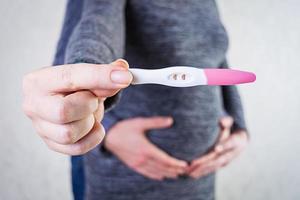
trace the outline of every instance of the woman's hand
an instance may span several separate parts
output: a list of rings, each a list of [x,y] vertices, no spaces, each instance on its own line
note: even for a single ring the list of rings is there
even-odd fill
[[[40,69],[25,76],[23,80],[23,92],[24,96],[23,105],[23,109],[26,115],[31,119],[36,130],[48,146],[52,150],[66,154],[73,155],[77,155],[85,153],[93,148],[100,143],[104,136],[104,130],[102,126],[99,122],[103,116],[104,108],[103,103],[106,97],[114,96],[120,89],[127,87],[130,84],[132,77],[128,70],[128,65],[126,61],[120,59],[110,64],[105,65],[83,64],[65,65],[54,67],[49,67]]]
[[[243,130],[235,131],[237,132],[230,133],[230,129],[234,120],[230,117],[225,117],[220,120],[220,126],[221,130],[219,139],[213,150],[207,154],[193,161],[186,172],[192,177],[195,178],[199,178],[208,174],[214,172],[228,164],[242,152],[247,145],[248,139],[247,133]]]
[[[143,118],[133,118],[122,121],[113,126],[109,131],[104,142],[105,147],[128,166],[137,172],[149,178],[157,180],[161,180],[166,177],[169,178],[176,178],[180,174],[186,173],[185,172],[187,165],[186,161],[179,160],[169,155],[158,148],[148,140],[145,134],[147,130],[156,129],[160,129],[170,127],[172,124],[172,118],[168,117],[159,117]]]

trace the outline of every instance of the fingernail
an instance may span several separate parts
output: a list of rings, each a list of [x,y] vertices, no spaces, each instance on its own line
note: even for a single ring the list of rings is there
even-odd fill
[[[215,151],[218,152],[222,152],[223,150],[223,149],[222,145],[218,145],[215,147]]]
[[[116,70],[111,72],[111,80],[115,83],[120,84],[124,84],[128,85],[132,80],[132,75],[129,71],[123,70]]]
[[[168,117],[166,120],[167,125],[168,124],[172,124],[173,122],[173,118],[172,117]]]

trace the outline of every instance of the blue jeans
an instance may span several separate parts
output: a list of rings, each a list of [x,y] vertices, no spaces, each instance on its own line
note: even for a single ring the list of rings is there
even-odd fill
[[[72,156],[71,159],[71,168],[72,184],[72,188],[74,200],[83,200],[84,198],[85,181],[84,172],[83,157],[81,156]]]

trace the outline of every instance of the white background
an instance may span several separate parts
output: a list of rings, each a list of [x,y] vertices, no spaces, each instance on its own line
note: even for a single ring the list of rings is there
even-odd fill
[[[231,0],[218,0],[219,8],[231,40],[229,54],[230,66],[241,69],[253,71],[258,75],[256,84],[240,86],[240,89],[244,102],[248,124],[251,132],[251,144],[245,153],[228,167],[220,172],[218,177],[217,194],[219,200],[293,200],[300,199],[299,187],[300,183],[300,80],[299,76],[300,70],[300,1],[294,0],[253,0],[249,1]],[[38,0],[0,0],[0,138],[0,199],[6,200],[65,199],[71,199],[69,168],[69,157],[52,152],[47,148],[34,132],[29,120],[24,117],[21,110],[21,81],[23,74],[40,67],[47,66],[51,64],[63,17],[65,1],[61,0],[42,1]]]

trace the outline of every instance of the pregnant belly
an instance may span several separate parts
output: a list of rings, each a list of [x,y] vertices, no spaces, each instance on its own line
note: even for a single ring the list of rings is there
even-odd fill
[[[123,92],[120,102],[113,110],[113,115],[118,117],[119,120],[135,117],[168,116],[172,116],[174,120],[172,127],[164,129],[149,130],[147,135],[150,140],[160,148],[175,157],[189,161],[207,152],[214,144],[218,136],[218,121],[222,111],[222,105],[220,97],[220,87],[201,86],[186,88],[175,88],[156,85],[144,85],[142,86],[134,86],[127,89]]]

